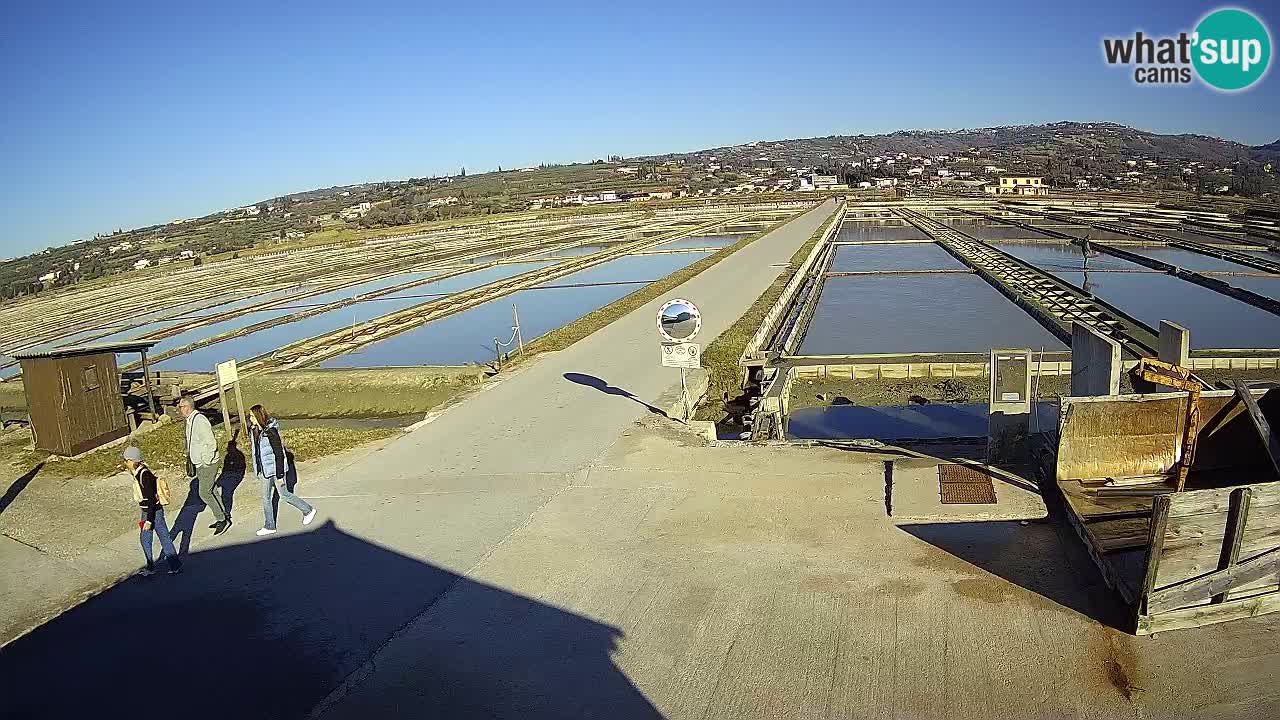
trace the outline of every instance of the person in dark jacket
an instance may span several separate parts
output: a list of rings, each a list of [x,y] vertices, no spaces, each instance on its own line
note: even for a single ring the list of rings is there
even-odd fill
[[[286,480],[288,469],[288,459],[276,420],[270,416],[260,403],[250,408],[253,458],[254,469],[261,482],[263,504],[264,526],[256,533],[259,537],[276,533],[276,519],[273,507],[273,496],[277,491],[281,499],[303,512],[303,525],[308,525],[315,519],[316,509],[288,489]]]
[[[156,571],[153,559],[152,544],[153,531],[159,537],[162,553],[167,562],[168,574],[179,574],[182,570],[182,564],[174,545],[164,517],[163,507],[158,496],[156,475],[144,464],[140,448],[131,445],[123,453],[124,462],[134,479],[134,497],[138,502],[141,512],[141,517],[138,524],[140,529],[140,541],[146,561],[146,567],[141,574],[145,576],[154,575]]]

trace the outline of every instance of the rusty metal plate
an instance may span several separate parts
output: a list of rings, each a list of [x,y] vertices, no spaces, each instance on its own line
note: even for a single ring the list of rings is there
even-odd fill
[[[993,486],[990,481],[984,483],[958,483],[952,482],[940,484],[942,504],[996,504],[996,498]]]
[[[983,469],[964,464],[942,464],[938,466],[939,480],[942,483],[990,483],[990,477]]]
[[[997,502],[992,481],[989,475],[981,469],[966,465],[954,464],[939,465],[939,484],[942,504],[993,504]]]

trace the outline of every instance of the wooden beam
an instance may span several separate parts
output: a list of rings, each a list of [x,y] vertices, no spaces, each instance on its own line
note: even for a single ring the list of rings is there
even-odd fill
[[[1238,562],[1239,554],[1248,517],[1252,493],[1252,488],[1244,487],[1233,491],[1231,497],[1231,505],[1229,510],[1219,566],[1219,571],[1232,567]],[[1210,603],[1219,604],[1228,598],[1229,592],[1223,592],[1213,597]]]
[[[1280,443],[1271,430],[1269,424],[1249,390],[1242,380],[1232,380],[1236,395],[1243,404],[1267,452],[1274,469],[1280,475]]]
[[[1192,605],[1243,584],[1275,574],[1280,568],[1280,547],[1276,547],[1226,569],[1217,571],[1181,582],[1154,592],[1147,600],[1148,613],[1152,614]]]
[[[1146,614],[1150,612],[1147,606],[1154,589],[1158,568],[1160,556],[1163,550],[1164,538],[1169,517],[1170,503],[1170,496],[1166,494],[1153,497],[1152,516],[1149,531],[1149,549],[1147,555],[1143,577],[1143,582],[1138,594],[1139,614]]]
[[[149,406],[153,416],[153,421],[158,421],[160,416],[150,377],[149,367],[146,350],[141,350],[141,359],[144,377],[144,383],[149,402]]]
[[[1145,635],[1172,630],[1197,627],[1218,623],[1259,616],[1280,610],[1280,592],[1271,592],[1246,598],[1229,600],[1219,605],[1203,605],[1169,611],[1155,615],[1139,616],[1136,635]]]

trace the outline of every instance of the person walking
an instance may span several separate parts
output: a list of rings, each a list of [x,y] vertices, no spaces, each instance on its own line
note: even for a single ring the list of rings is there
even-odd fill
[[[185,419],[185,444],[188,476],[197,478],[199,497],[214,514],[215,522],[210,526],[216,536],[226,532],[233,523],[226,512],[216,487],[220,472],[217,441],[208,418],[196,410],[190,397],[185,396],[179,400],[178,409]]]
[[[123,459],[134,480],[134,497],[141,509],[141,517],[138,524],[140,529],[140,540],[147,567],[140,573],[146,577],[156,573],[152,549],[152,534],[158,535],[162,554],[167,563],[168,575],[182,573],[182,564],[174,545],[165,519],[163,504],[167,499],[167,489],[162,494],[157,476],[145,465],[141,451],[137,446],[130,446],[123,452]]]
[[[276,420],[270,416],[261,404],[256,404],[250,408],[250,418],[254,469],[261,482],[263,503],[264,525],[256,534],[260,537],[276,533],[276,517],[273,507],[274,494],[278,491],[279,497],[303,513],[303,525],[308,525],[315,519],[316,509],[289,490],[286,479],[289,468],[288,459]]]

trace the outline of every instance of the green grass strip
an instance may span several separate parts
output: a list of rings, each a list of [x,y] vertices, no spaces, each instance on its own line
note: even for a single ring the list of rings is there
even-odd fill
[[[741,392],[742,373],[739,363],[745,348],[762,324],[765,316],[782,294],[786,286],[817,243],[835,220],[835,213],[813,233],[809,240],[794,253],[789,262],[787,270],[783,271],[755,302],[732,326],[713,341],[703,352],[702,363],[709,375],[709,385],[705,403],[697,410],[696,419],[720,421],[724,414],[721,400],[727,392],[729,398],[736,398]]]

